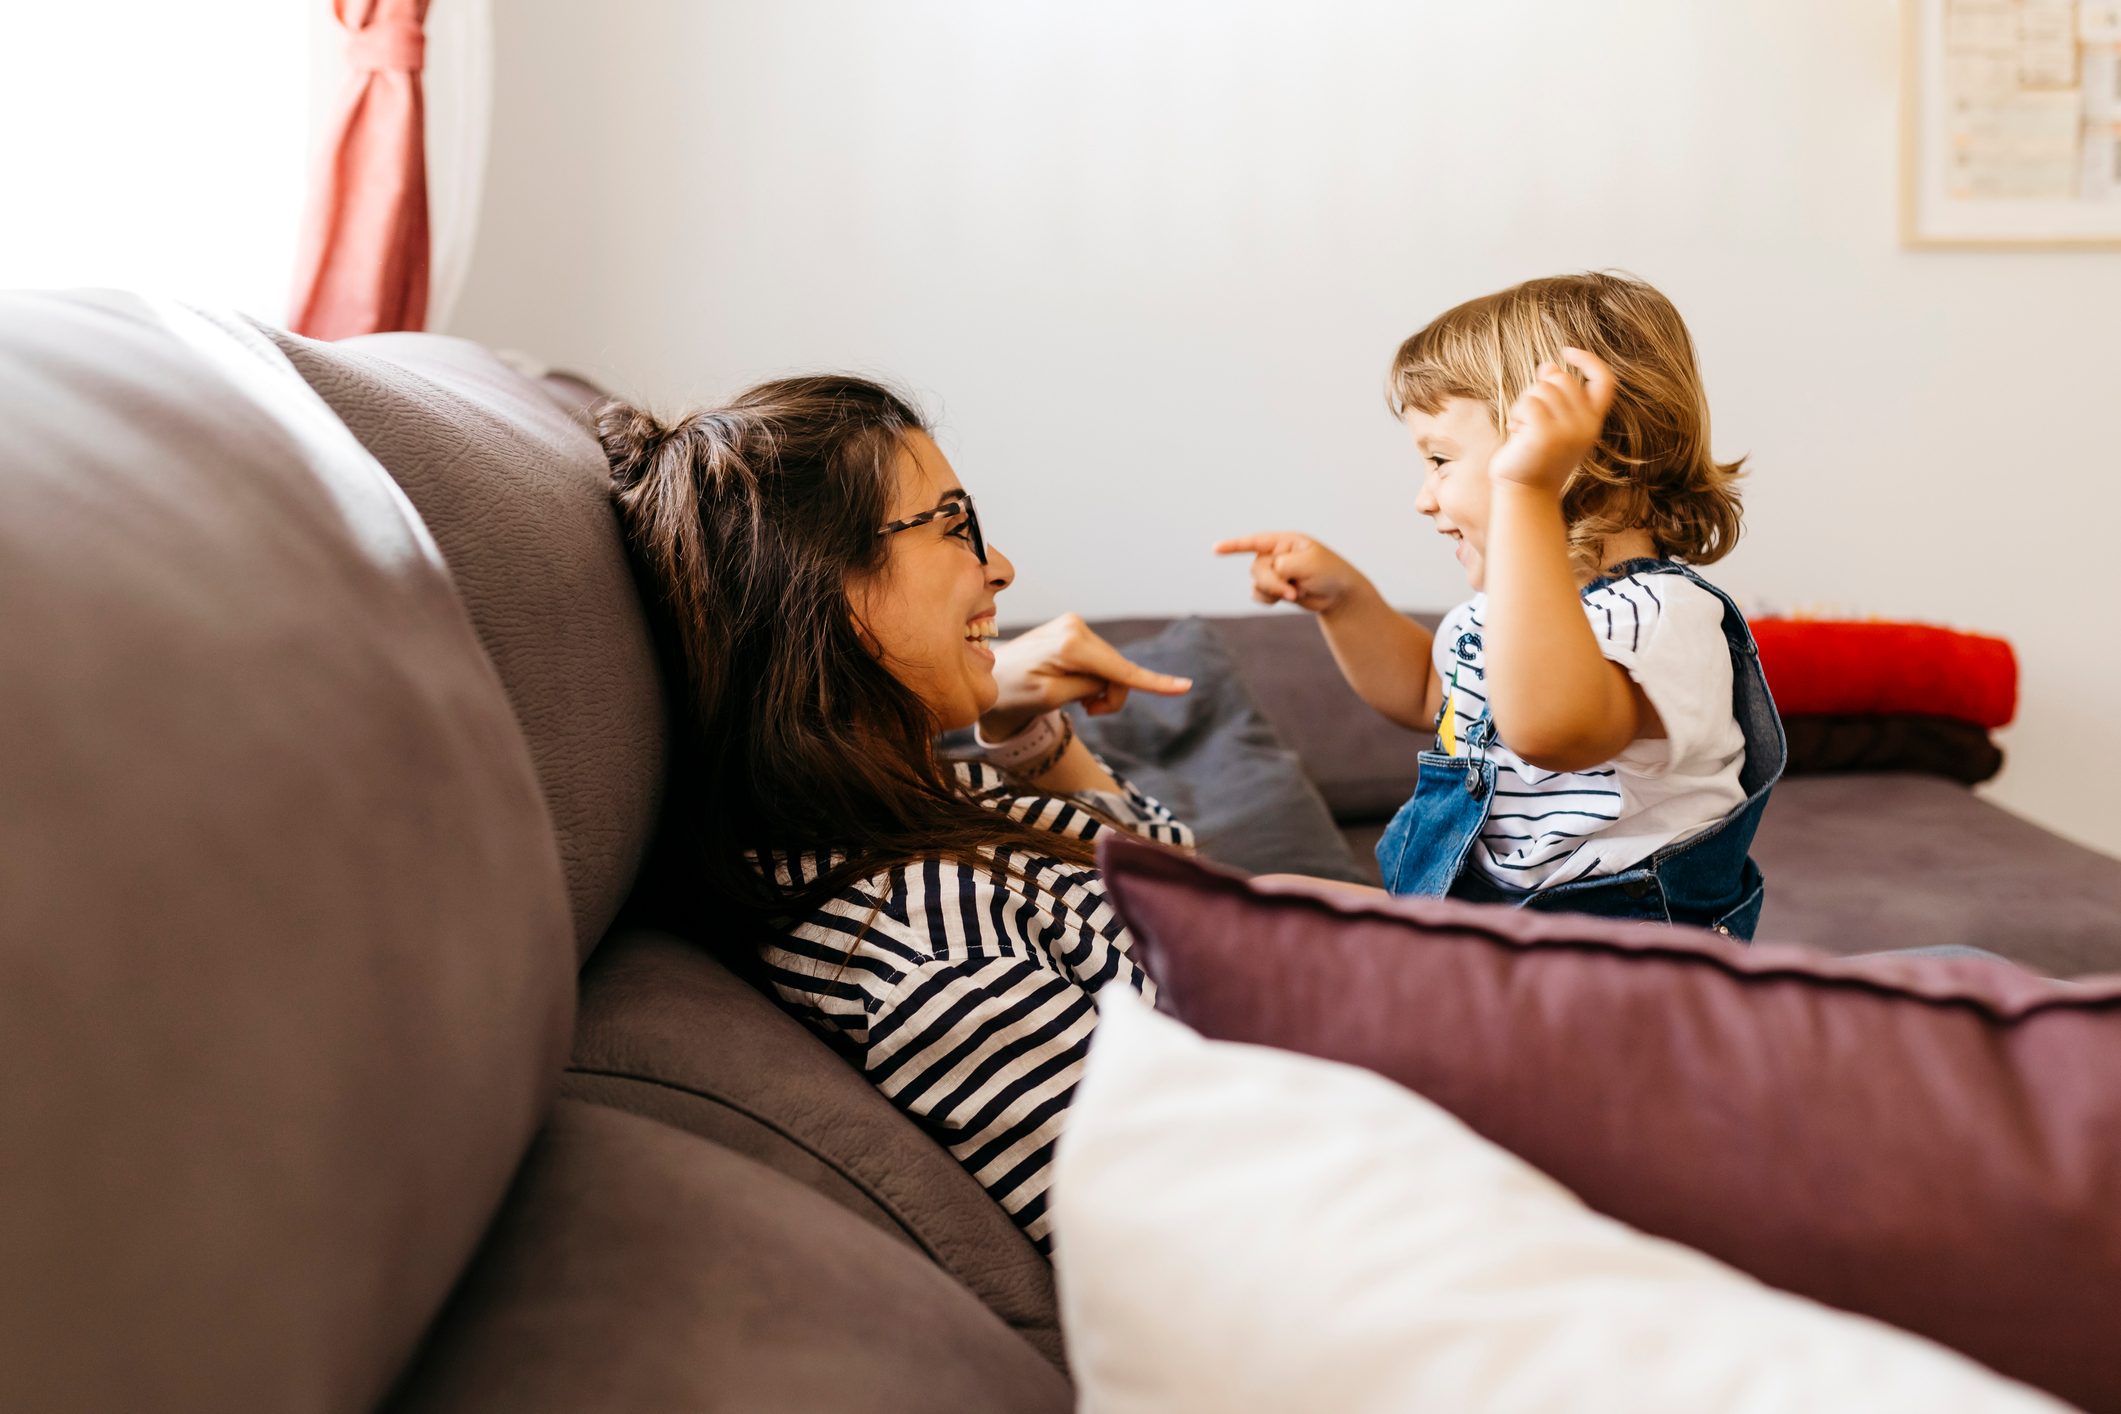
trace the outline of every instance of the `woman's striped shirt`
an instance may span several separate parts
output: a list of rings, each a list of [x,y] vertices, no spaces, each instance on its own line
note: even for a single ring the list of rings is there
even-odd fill
[[[1095,995],[1116,980],[1153,999],[1153,986],[1129,956],[1130,939],[1108,902],[1098,871],[1011,847],[992,849],[992,867],[969,867],[934,858],[907,864],[851,886],[761,950],[767,974],[781,1002],[840,1049],[881,1091],[951,1151],[1044,1252],[1049,1250],[1048,1166],[1096,1024]],[[964,762],[955,767],[971,798],[1022,822],[1078,839],[1093,839],[1104,826],[1086,805],[1152,840],[1190,848],[1192,833],[1163,806],[1122,780],[1119,794],[1044,795],[1024,792],[984,764]],[[821,871],[816,855],[798,861],[806,879]]]

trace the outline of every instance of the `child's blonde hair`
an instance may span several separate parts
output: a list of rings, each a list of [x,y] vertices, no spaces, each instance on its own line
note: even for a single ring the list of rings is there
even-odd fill
[[[1402,343],[1391,365],[1386,398],[1396,418],[1412,409],[1434,415],[1454,396],[1487,404],[1499,431],[1504,430],[1509,409],[1544,362],[1560,362],[1564,346],[1585,349],[1609,363],[1618,381],[1614,401],[1597,444],[1564,486],[1562,509],[1569,531],[1571,557],[1580,573],[1597,573],[1600,544],[1614,533],[1637,528],[1649,531],[1660,553],[1704,565],[1729,553],[1741,532],[1742,512],[1737,485],[1743,460],[1717,463],[1710,451],[1708,407],[1691,340],[1677,309],[1662,294],[1642,281],[1615,273],[1586,273],[1533,280],[1454,307]]]

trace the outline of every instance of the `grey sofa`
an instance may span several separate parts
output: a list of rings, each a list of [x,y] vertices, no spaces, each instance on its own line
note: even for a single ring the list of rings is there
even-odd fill
[[[668,728],[651,647],[575,392],[530,381],[475,344],[404,334],[323,345],[122,295],[0,295],[0,1245],[0,1410],[1059,1410],[1070,1406],[1049,1268],[964,1171],[826,1048],[718,961],[747,942],[712,929],[676,937],[625,909],[654,832]],[[1848,779],[1785,792],[1760,849],[1777,893],[1767,927],[1850,949],[1921,938],[1966,874],[1953,850],[2004,851],[1994,877],[2038,880],[2051,916],[2121,918],[2121,866],[2071,849],[1947,786]],[[1308,625],[1290,617],[1231,621],[1248,679],[1359,837],[1402,773],[1405,746],[1346,700]],[[1838,858],[1840,834],[1901,809],[1947,833],[1898,905],[1876,861]],[[2082,929],[2061,940],[1984,938],[2054,971],[2111,965]]]

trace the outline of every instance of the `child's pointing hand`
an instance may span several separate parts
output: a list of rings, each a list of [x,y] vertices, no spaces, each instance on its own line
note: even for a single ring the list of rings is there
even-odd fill
[[[1253,597],[1259,602],[1269,604],[1290,602],[1313,612],[1326,612],[1337,606],[1363,576],[1341,556],[1308,536],[1292,532],[1273,532],[1222,540],[1213,547],[1216,555],[1250,554],[1254,557],[1251,569]]]
[[[1580,348],[1564,348],[1563,359],[1581,374],[1554,362],[1542,363],[1535,378],[1513,403],[1506,425],[1507,441],[1494,453],[1489,465],[1490,479],[1560,494],[1568,478],[1596,445],[1613,398],[1617,380],[1609,366],[1598,357]]]

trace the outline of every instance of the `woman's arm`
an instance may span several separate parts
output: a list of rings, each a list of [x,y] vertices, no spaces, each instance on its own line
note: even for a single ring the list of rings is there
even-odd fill
[[[1064,752],[1049,770],[1027,780],[1029,784],[1044,794],[1072,794],[1086,792],[1124,794],[1124,786],[1069,727],[1068,732],[1070,739]]]
[[[1072,798],[1094,808],[1095,815],[1149,840],[1190,851],[1196,844],[1191,829],[1162,804],[1113,771],[1078,738],[1066,713],[1050,713],[1053,728],[1041,728],[1025,746],[1036,747],[1038,737],[1061,743],[1046,746],[1042,758],[1054,761],[1046,767],[1008,767],[1018,786],[1029,786],[1028,794],[997,782],[1004,768],[991,757],[982,765],[974,766],[970,784],[995,794],[997,807],[1028,823],[1027,809],[1036,810],[1052,798]],[[1060,732],[1057,738],[1046,737],[1052,731]]]

